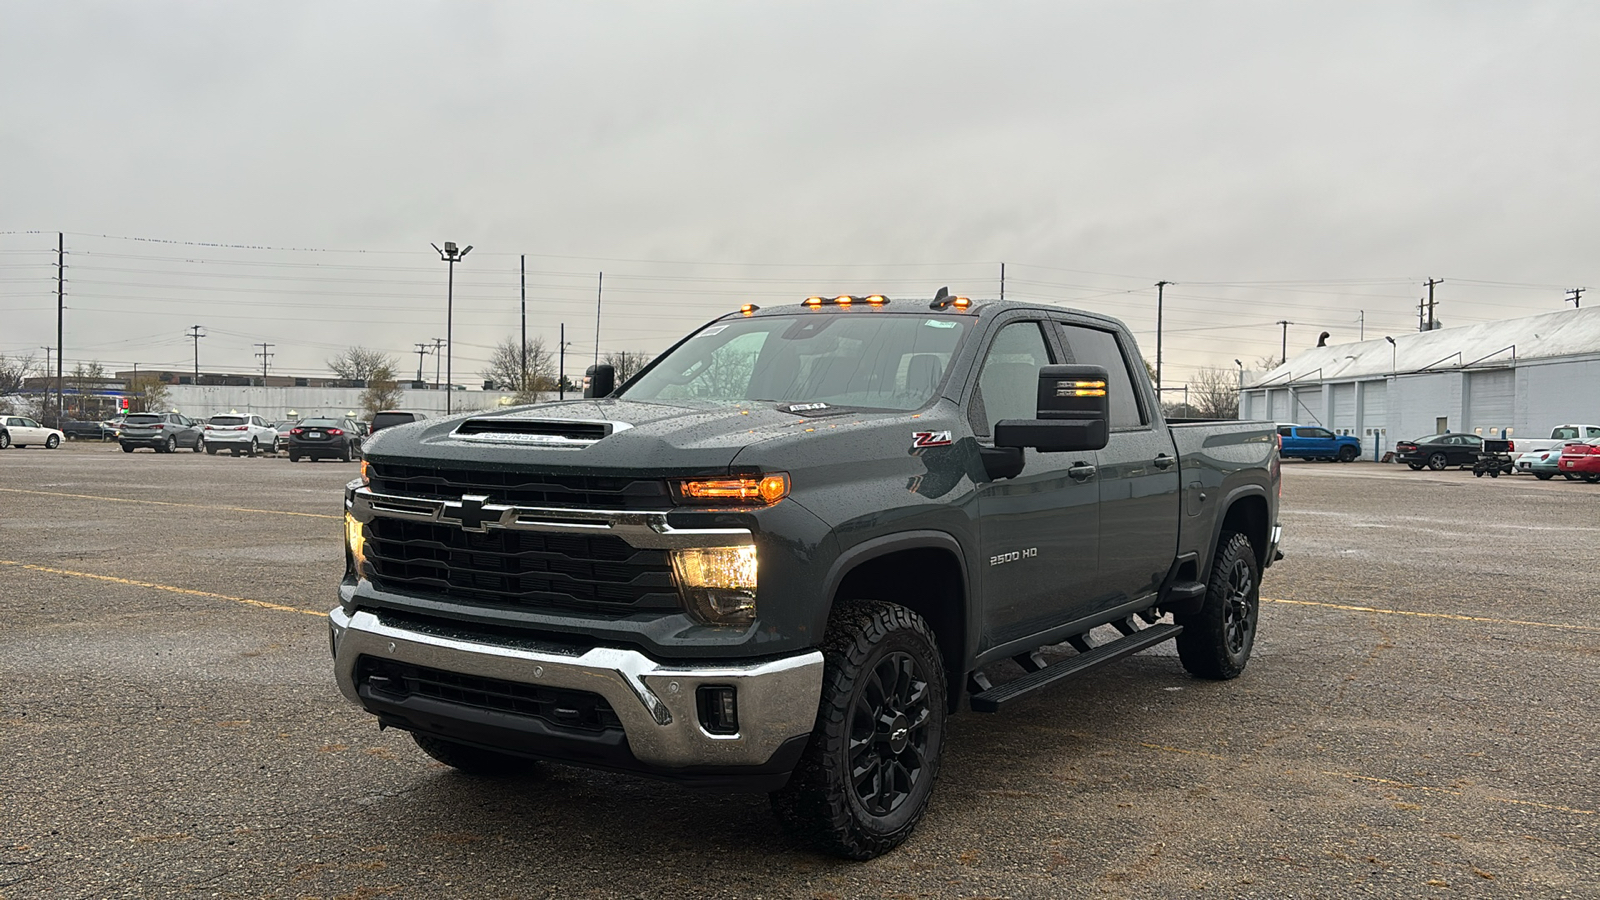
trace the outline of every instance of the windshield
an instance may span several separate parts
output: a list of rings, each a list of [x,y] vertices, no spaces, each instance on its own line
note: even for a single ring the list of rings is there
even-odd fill
[[[621,394],[628,399],[727,405],[741,402],[812,403],[892,410],[914,410],[929,403],[971,320],[961,316],[817,312],[793,316],[770,316],[717,322],[703,329],[652,366]]]
[[[212,417],[209,421],[209,424],[218,425],[236,426],[245,424],[245,419],[240,416],[217,415]]]

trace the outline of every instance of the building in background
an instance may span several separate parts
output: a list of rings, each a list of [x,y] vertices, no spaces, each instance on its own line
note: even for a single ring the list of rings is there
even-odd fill
[[[1391,452],[1396,441],[1448,431],[1544,438],[1555,424],[1600,422],[1600,308],[1566,310],[1528,317],[1311,349],[1246,384],[1241,391],[1240,418],[1322,425],[1338,433],[1359,436],[1368,451]]]

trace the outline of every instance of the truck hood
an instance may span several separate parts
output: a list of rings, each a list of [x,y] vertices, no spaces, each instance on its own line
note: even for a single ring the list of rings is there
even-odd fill
[[[538,466],[541,470],[567,474],[633,471],[669,476],[725,473],[737,455],[749,445],[805,430],[835,411],[809,410],[798,413],[767,403],[709,407],[604,399],[545,403],[505,410],[482,411],[386,428],[367,440],[364,453],[376,462],[425,459],[437,465],[463,464],[477,468]]]

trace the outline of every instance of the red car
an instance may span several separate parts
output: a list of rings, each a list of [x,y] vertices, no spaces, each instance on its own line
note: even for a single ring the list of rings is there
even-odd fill
[[[1560,472],[1570,477],[1577,476],[1591,483],[1600,482],[1600,439],[1585,442],[1568,444],[1563,449],[1558,463]]]

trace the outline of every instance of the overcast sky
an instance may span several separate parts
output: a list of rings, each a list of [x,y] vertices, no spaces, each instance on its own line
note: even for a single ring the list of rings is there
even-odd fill
[[[1459,325],[1561,309],[1567,288],[1600,285],[1600,58],[1600,5],[1592,3],[467,3],[0,3],[0,354],[55,345],[54,232],[67,232],[66,360],[97,359],[114,368],[192,365],[188,325],[205,324],[202,369],[258,369],[251,343],[272,342],[274,371],[316,373],[338,348],[356,343],[393,353],[414,375],[414,344],[444,336],[445,268],[427,244],[453,240],[476,248],[457,271],[455,381],[470,383],[490,347],[518,327],[518,254],[527,254],[529,331],[554,346],[559,322],[582,357],[594,353],[596,272],[606,271],[600,349],[660,350],[689,327],[745,302],[790,303],[819,290],[929,297],[938,287],[995,297],[1005,261],[1008,298],[1044,300],[1123,316],[1154,357],[1155,280],[1166,279],[1165,354],[1169,385],[1200,367],[1276,355],[1287,319],[1290,356],[1328,329],[1336,342],[1414,329],[1423,280],[1438,277],[1439,319]]]

